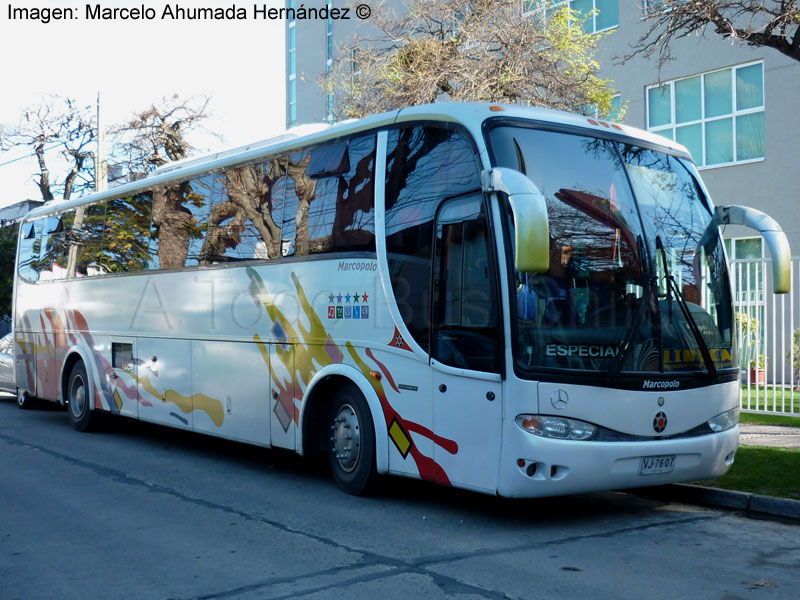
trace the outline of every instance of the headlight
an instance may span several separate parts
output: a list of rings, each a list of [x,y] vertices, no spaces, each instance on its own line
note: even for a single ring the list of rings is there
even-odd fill
[[[521,414],[516,417],[515,421],[521,428],[528,432],[545,437],[558,439],[581,440],[585,440],[591,438],[597,429],[595,425],[574,419],[539,415]]]
[[[707,422],[713,432],[723,432],[736,426],[739,421],[739,407],[735,408],[720,414],[714,417]]]

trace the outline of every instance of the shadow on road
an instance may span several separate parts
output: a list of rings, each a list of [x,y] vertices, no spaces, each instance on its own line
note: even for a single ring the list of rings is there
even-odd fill
[[[525,525],[536,526],[566,518],[574,525],[626,515],[650,512],[670,502],[634,496],[617,492],[601,492],[550,498],[526,499],[508,499],[442,486],[427,482],[393,476],[383,478],[378,493],[366,498],[342,497],[355,506],[365,502],[384,504],[387,510],[400,506],[436,512],[447,511],[466,517],[473,515],[492,521],[496,525]],[[142,446],[142,452],[152,451],[154,447],[160,452],[189,456],[193,462],[212,461],[221,464],[226,471],[245,470],[250,473],[263,472],[265,476],[281,476],[307,489],[335,488],[325,457],[304,458],[288,450],[269,449],[120,417],[111,417],[101,432],[75,435],[116,436],[123,438],[130,444]],[[25,417],[48,422],[47,427],[69,427],[65,409],[53,403],[44,402]],[[0,394],[0,403],[15,403],[13,396]]]

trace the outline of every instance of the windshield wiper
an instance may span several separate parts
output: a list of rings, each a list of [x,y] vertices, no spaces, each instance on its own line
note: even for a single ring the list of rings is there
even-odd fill
[[[692,316],[687,303],[683,296],[681,291],[671,272],[663,244],[659,234],[655,239],[657,251],[661,254],[664,267],[665,277],[667,284],[669,308],[671,322],[671,294],[673,294],[688,326],[697,343],[702,357],[710,377],[715,381],[717,380],[717,372],[707,344],[700,331],[695,320]]]

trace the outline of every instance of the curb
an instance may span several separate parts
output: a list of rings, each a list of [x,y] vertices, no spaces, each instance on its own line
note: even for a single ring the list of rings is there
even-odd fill
[[[657,487],[641,489],[638,493],[645,496],[674,500],[690,503],[713,506],[737,510],[760,515],[765,515],[800,520],[800,500],[771,497],[757,494],[689,484],[668,484]]]

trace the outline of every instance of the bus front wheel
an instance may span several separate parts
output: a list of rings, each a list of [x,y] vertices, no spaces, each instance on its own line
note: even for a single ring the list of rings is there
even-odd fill
[[[76,431],[87,432],[99,429],[102,416],[91,408],[91,389],[84,364],[79,360],[73,367],[68,380],[67,392],[68,414],[72,426]]]
[[[336,484],[345,492],[355,495],[366,495],[375,490],[378,476],[376,468],[375,447],[375,437],[370,410],[365,399],[355,387],[350,386],[339,389],[336,393],[331,404],[329,415],[330,445],[329,460]]]

